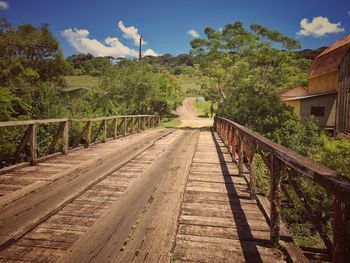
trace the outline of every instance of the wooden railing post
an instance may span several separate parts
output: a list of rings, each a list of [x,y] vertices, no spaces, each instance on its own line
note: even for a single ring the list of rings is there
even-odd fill
[[[102,120],[102,138],[101,142],[104,143],[106,142],[107,136],[107,120]]]
[[[229,123],[226,123],[226,141],[228,146],[230,144],[230,140],[229,142],[230,138],[230,127]]]
[[[225,145],[227,142],[227,122],[224,122],[223,137],[223,141]]]
[[[63,130],[63,145],[62,152],[64,155],[68,154],[69,142],[69,121],[67,121],[69,120],[65,121],[63,125],[64,125]]]
[[[237,136],[238,140],[238,166],[239,176],[243,176],[243,160],[244,162],[243,155],[243,139],[242,135],[238,132]]]
[[[250,181],[250,198],[252,199],[256,199],[256,158],[255,147],[254,149],[255,145],[251,148],[253,148],[251,154],[249,158],[249,163]]]
[[[336,198],[335,197],[334,204],[333,227],[333,257],[332,261],[335,263],[344,263],[349,262],[350,256],[350,206]]]
[[[232,125],[231,141],[232,154],[232,158],[233,162],[235,162],[236,154],[236,138],[235,133],[236,131],[234,127]]]
[[[127,117],[124,117],[124,136],[128,135],[127,134]]]
[[[232,126],[228,124],[227,139],[228,137],[227,142],[227,144],[229,151],[232,150],[231,147],[231,138]]]
[[[88,121],[87,123],[86,138],[86,142],[84,146],[86,148],[88,148],[91,142],[91,138],[92,126],[92,121]]]
[[[15,162],[19,161],[21,156],[21,154],[24,150],[31,138],[31,126],[29,125],[26,130],[25,133],[21,139],[20,143],[16,151],[15,158]]]
[[[113,132],[113,139],[116,139],[118,134],[118,125],[117,118],[116,116],[113,120],[112,124]]]
[[[37,161],[37,124],[35,123],[29,125],[30,129],[30,163],[31,165],[35,165]]]
[[[220,124],[220,137],[223,138],[223,132],[224,126],[223,125],[223,121],[221,121]]]
[[[139,116],[137,117],[138,123],[138,132],[140,132],[141,128],[141,116]]]
[[[272,156],[271,161],[271,170],[270,193],[270,240],[274,246],[278,246],[280,238],[280,206],[281,204],[280,193],[283,164],[276,156]]]
[[[134,115],[132,118],[131,132],[132,133],[134,133],[134,130],[135,126],[134,128],[135,122]]]

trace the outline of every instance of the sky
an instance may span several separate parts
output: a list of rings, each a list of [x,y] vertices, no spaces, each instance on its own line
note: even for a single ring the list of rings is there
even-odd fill
[[[338,39],[350,33],[350,0],[295,0],[291,1],[285,0],[261,1],[253,0],[143,0],[132,1],[106,0],[93,1],[89,0],[61,0],[57,1],[49,0],[0,0],[0,17],[6,18],[14,25],[29,23],[39,26],[43,23],[48,23],[50,29],[59,41],[65,56],[81,53],[90,53],[96,56],[133,57],[138,56],[138,46],[140,34],[143,38],[142,50],[144,55],[152,55],[189,53],[191,40],[196,37],[204,37],[203,31],[207,26],[218,30],[228,24],[240,20],[247,28],[254,22],[279,31],[288,36],[298,39],[301,43],[303,48],[315,49],[322,46],[328,46]]]

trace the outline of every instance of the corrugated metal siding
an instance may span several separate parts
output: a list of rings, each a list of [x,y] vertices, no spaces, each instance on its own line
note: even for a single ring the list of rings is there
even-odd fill
[[[345,133],[350,134],[350,51],[349,49],[339,66],[339,88],[337,104],[337,129],[336,127],[337,133]]]

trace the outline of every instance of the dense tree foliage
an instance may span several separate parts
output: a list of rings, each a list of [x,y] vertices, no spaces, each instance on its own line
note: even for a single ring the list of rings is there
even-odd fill
[[[310,49],[306,49],[294,52],[296,53],[297,58],[303,58],[311,60],[313,60],[327,48],[327,46],[323,47],[321,47],[317,49],[314,50]]]
[[[77,55],[72,55],[66,58],[67,63],[68,62],[69,66],[67,72],[70,75],[81,75],[100,76],[107,71],[112,64],[111,63],[114,59],[115,58],[109,56],[105,57],[95,57],[91,54],[79,54]]]
[[[148,63],[154,65],[159,65],[163,66],[169,70],[171,72],[176,75],[182,74],[183,73],[187,74],[189,72],[196,62],[196,58],[187,54],[180,54],[176,56],[173,56],[169,54],[159,56],[155,57],[151,56],[147,56],[143,59]]]
[[[183,99],[183,95],[177,82],[173,76],[164,68],[150,65],[145,62],[139,63],[135,61],[128,61],[126,60],[110,67],[101,77],[100,83],[96,88],[81,91],[75,94],[66,94],[66,104],[71,116],[103,116],[123,114],[152,114],[157,113],[163,115],[167,115],[179,105]]]
[[[267,136],[280,142],[285,138],[279,135],[287,133],[291,134],[295,133],[295,123],[299,123],[298,119],[293,113],[292,109],[288,108],[278,97],[277,91],[283,88],[306,83],[306,70],[309,65],[308,61],[304,59],[297,59],[294,53],[288,50],[299,48],[299,43],[273,30],[254,24],[247,31],[239,21],[225,26],[221,32],[210,28],[205,29],[206,38],[198,38],[191,41],[192,48],[191,53],[196,56],[200,56],[200,68],[203,75],[203,83],[204,95],[211,99],[219,101],[219,114],[226,116]]]
[[[36,98],[44,96],[41,91],[46,90],[50,85],[52,97],[55,97],[53,87],[64,84],[63,76],[66,70],[66,64],[63,58],[58,42],[49,30],[47,25],[43,25],[39,27],[35,27],[29,24],[24,24],[14,28],[7,20],[3,19],[0,22],[0,70],[1,100],[5,101],[1,107],[0,111],[1,120],[7,120],[13,118],[29,118],[34,116],[38,118],[44,117],[47,110],[41,111],[36,108],[37,105]],[[47,97],[46,100],[50,101],[51,97]]]

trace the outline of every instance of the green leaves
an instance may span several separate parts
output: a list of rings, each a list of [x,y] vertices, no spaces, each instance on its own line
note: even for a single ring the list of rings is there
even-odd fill
[[[113,108],[119,113],[124,114],[142,114],[158,112],[160,114],[167,114],[176,109],[181,103],[183,95],[176,81],[164,68],[157,66],[152,66],[144,62],[140,63],[132,61],[124,61],[124,62],[114,66],[102,77],[101,88],[101,93],[107,95],[102,95],[100,102],[95,106],[103,108],[107,105],[110,105],[104,110],[108,111]]]

